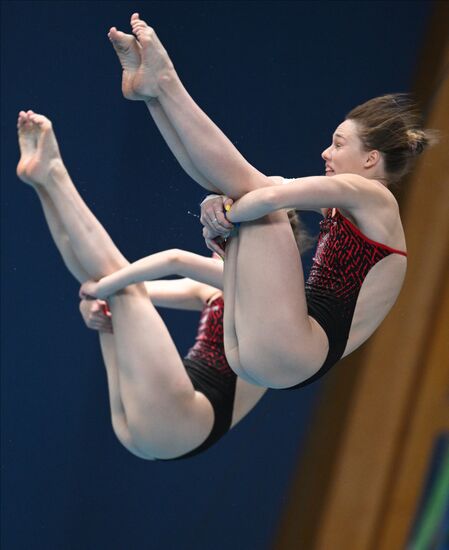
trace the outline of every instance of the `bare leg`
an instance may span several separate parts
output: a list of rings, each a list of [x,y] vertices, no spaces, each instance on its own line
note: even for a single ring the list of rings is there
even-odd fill
[[[119,59],[122,69],[122,92],[125,98],[131,100],[146,100],[146,98],[138,93],[134,87],[134,80],[140,79],[139,69],[141,64],[141,46],[133,35],[119,31],[113,26],[107,34]],[[194,165],[180,139],[163,110],[158,101],[154,100],[145,101],[149,111],[160,132],[167,144],[179,163],[189,176],[206,189],[216,192],[217,190],[198,171]]]
[[[250,376],[243,368],[240,361],[238,338],[236,331],[235,322],[236,292],[237,278],[237,273],[236,273],[239,241],[238,237],[234,237],[227,242],[224,269],[224,298],[226,306],[224,310],[224,342],[227,361],[231,365],[233,370],[238,374],[240,378],[251,384],[259,385],[257,381]]]
[[[69,238],[48,193],[40,185],[35,185],[34,187],[39,197],[50,232],[54,242],[68,270],[78,282],[82,283],[89,279],[89,276],[80,263],[71,246]]]
[[[269,387],[287,387],[297,384],[314,374],[322,364],[327,354],[328,342],[325,333],[315,320],[308,316],[304,287],[304,276],[300,258],[287,215],[282,210],[254,222],[242,224],[239,230],[239,242],[235,268],[238,275],[236,279],[234,320],[238,343],[239,362],[244,371],[261,385]]]
[[[302,267],[286,213],[279,212],[241,228],[235,270],[232,265],[235,252],[226,260],[232,264],[227,270],[225,289],[227,303],[231,302],[231,310],[226,319],[227,343],[227,355],[238,374],[254,377],[263,385],[282,387],[295,384],[313,374],[323,362],[327,351],[327,339],[322,328],[307,314]],[[200,172],[226,195],[237,198],[248,191],[272,183],[248,163],[222,133],[194,102],[182,85],[165,50],[153,30],[135,14],[131,17],[131,25],[139,43],[142,62],[133,81],[133,87],[141,96],[156,97],[195,165]]]
[[[103,359],[106,369],[111,417],[113,430],[121,444],[131,452],[140,458],[149,458],[138,450],[134,444],[128,425],[127,419],[121,396],[119,371],[115,346],[115,338],[113,334],[109,334],[104,332],[99,332],[99,338]]]
[[[221,131],[194,102],[182,85],[165,50],[154,32],[136,13],[131,16],[131,26],[140,47],[139,51],[141,58],[141,63],[138,69],[134,71],[132,80],[127,78],[126,85],[132,84],[133,99],[145,97],[151,113],[151,102],[156,97],[172,130],[176,134],[194,167],[204,180],[196,180],[207,189],[217,189],[234,199],[255,188],[264,185],[272,185],[268,179],[248,163]],[[113,27],[110,32],[110,38],[116,40],[118,31]],[[157,105],[151,115],[157,114]],[[121,32],[121,36],[128,36]]]
[[[213,409],[202,393],[195,392],[165,325],[148,298],[144,284],[130,286],[112,298],[110,302],[113,319],[118,378],[114,378],[114,370],[108,370],[108,378],[112,383],[112,402],[120,423],[125,417],[128,432],[124,432],[124,440],[130,435],[131,444],[138,454],[148,457],[169,458],[185,453],[200,444],[208,435],[213,423]],[[17,171],[19,176],[28,183],[39,184],[45,188],[59,217],[64,223],[65,230],[80,264],[90,278],[100,278],[127,264],[105,231],[84,203],[72,183],[62,162],[50,121],[40,115],[21,113],[19,120],[19,132],[22,154]],[[107,356],[112,351],[103,336],[103,348]],[[119,390],[122,403],[116,398]]]
[[[115,353],[114,336],[106,333],[100,333],[99,337],[107,375],[113,428],[118,438],[125,447],[136,455],[141,456],[132,445],[131,436],[128,429],[123,406],[120,395],[119,378]],[[63,223],[45,188],[30,181],[29,182],[38,194],[51,235],[69,272],[81,283],[89,279],[89,275],[82,267],[71,246],[70,240]],[[27,131],[21,131],[19,134],[22,157],[18,168],[19,176],[22,176],[27,165],[36,153],[35,134],[32,127]],[[23,115],[19,127],[26,124]]]
[[[52,227],[56,219],[63,223],[65,230],[65,235],[70,241],[72,249],[83,269],[92,278],[100,278],[103,274],[103,269],[98,270],[99,265],[108,266],[108,272],[114,271],[127,264],[125,258],[121,255],[104,229],[82,200],[73,184],[61,158],[58,145],[50,121],[41,115],[38,115],[29,110],[27,114],[22,111],[19,116],[19,141],[21,149],[21,157],[17,169],[17,174],[21,179],[35,188],[39,186],[45,192],[40,194],[46,201],[46,207],[51,204],[50,208],[58,214],[52,217]],[[51,212],[48,207],[46,212]]]

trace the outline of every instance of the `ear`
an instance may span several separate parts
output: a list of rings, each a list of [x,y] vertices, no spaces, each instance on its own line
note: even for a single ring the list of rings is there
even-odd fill
[[[364,165],[365,168],[371,168],[376,166],[381,160],[381,153],[377,150],[371,150],[373,151],[368,152]]]

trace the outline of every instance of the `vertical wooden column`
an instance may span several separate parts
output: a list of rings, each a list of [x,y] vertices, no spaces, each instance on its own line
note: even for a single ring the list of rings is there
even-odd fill
[[[425,77],[435,85],[426,126],[441,129],[441,143],[424,155],[409,181],[407,192],[402,194],[402,209],[409,254],[409,265],[405,285],[398,302],[379,330],[364,348],[346,359],[333,372],[325,386],[304,454],[301,458],[275,546],[277,550],[394,550],[404,547],[423,482],[434,439],[441,429],[449,429],[448,391],[449,385],[449,320],[449,77],[444,71],[449,65],[449,51],[446,45],[446,55],[438,57],[439,67],[434,65],[432,77]],[[439,30],[448,13],[448,4],[439,3],[435,20]],[[435,61],[435,53],[425,67],[426,71]]]
[[[415,172],[404,215],[410,260],[407,278],[401,297],[394,309],[370,343],[365,355],[363,368],[352,398],[353,409],[347,419],[337,466],[326,499],[316,540],[316,550],[402,548],[405,540],[396,546],[380,546],[380,540],[388,541],[389,537],[402,538],[406,535],[413,512],[414,501],[407,501],[407,514],[399,514],[405,494],[417,496],[432,441],[441,426],[441,418],[427,415],[429,432],[424,433],[417,427],[424,421],[420,416],[430,406],[432,410],[444,408],[449,380],[449,360],[434,339],[441,329],[439,322],[445,321],[441,310],[449,268],[449,149],[447,141],[443,140],[439,147],[428,153]],[[447,79],[437,98],[434,111],[428,122],[431,128],[443,124],[442,130],[449,132],[449,79]],[[419,464],[417,456],[407,452],[416,447],[421,449]],[[405,473],[421,471],[421,478],[413,479]],[[435,353],[433,344],[443,355],[428,361]],[[383,528],[388,528],[390,534],[384,538]],[[390,516],[394,508],[399,517]],[[403,492],[407,483],[410,490]]]

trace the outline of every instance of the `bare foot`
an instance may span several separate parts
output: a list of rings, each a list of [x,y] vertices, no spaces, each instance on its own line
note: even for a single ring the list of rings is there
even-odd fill
[[[133,82],[137,71],[141,63],[141,56],[140,52],[141,48],[135,37],[117,30],[114,26],[109,31],[108,36],[116,52],[121,64],[123,70],[122,77],[122,92],[125,98],[131,100],[144,100],[145,98],[137,93],[134,89]]]
[[[42,115],[37,114],[32,111],[20,111],[17,125],[18,131],[19,144],[21,155],[17,168],[17,176],[24,182],[32,185],[39,184],[46,185],[53,170],[57,169],[61,169],[65,170],[56,139],[53,130],[51,121]]]
[[[131,17],[131,22],[132,32],[136,37],[140,47],[141,62],[134,76],[133,85],[134,92],[148,99],[157,97],[160,93],[160,84],[161,80],[174,72],[174,67],[166,51],[159,40],[154,30],[147,25],[145,21],[141,20],[138,13],[134,13]]]

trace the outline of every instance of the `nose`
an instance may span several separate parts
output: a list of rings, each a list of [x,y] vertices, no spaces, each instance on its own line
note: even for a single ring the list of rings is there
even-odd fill
[[[321,156],[325,161],[330,160],[330,152],[331,146],[330,146],[324,150],[321,154]]]

